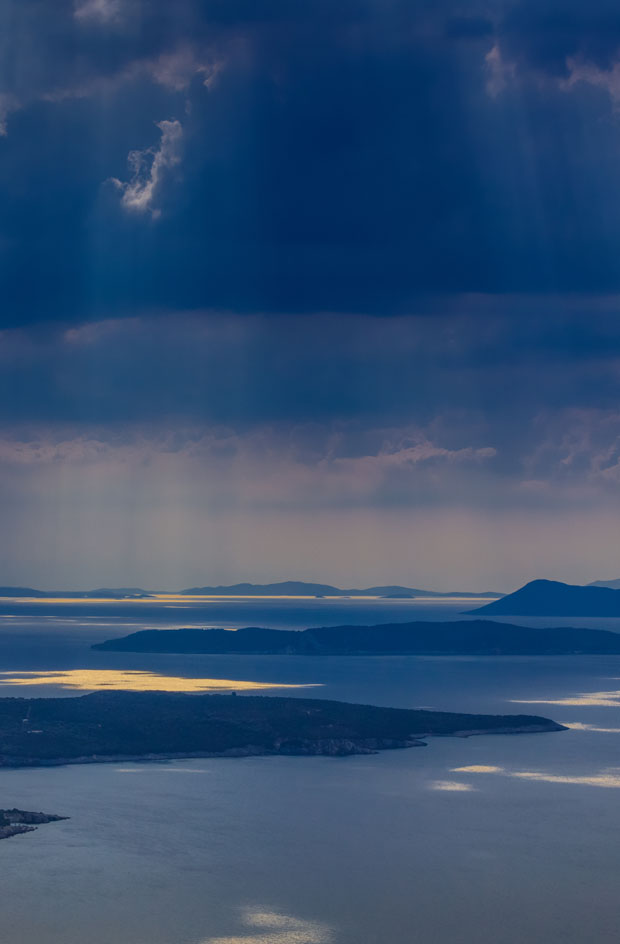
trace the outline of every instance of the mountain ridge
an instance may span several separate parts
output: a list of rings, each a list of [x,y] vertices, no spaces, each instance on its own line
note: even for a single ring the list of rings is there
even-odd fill
[[[54,590],[46,591],[30,587],[10,586],[0,586],[0,597],[85,599],[93,598],[114,599],[145,599],[160,594],[188,596],[331,596],[339,597],[378,596],[388,598],[407,598],[416,597],[427,598],[444,597],[467,598],[499,598],[501,593],[487,591],[479,593],[470,591],[454,591],[444,592],[424,590],[396,585],[376,586],[364,589],[343,589],[327,584],[299,581],[282,581],[266,584],[256,584],[245,582],[229,585],[220,585],[197,587],[176,591],[149,591],[134,587],[102,588],[87,590]]]
[[[245,582],[229,585],[206,586],[190,588],[180,591],[180,595],[230,595],[265,596],[270,595],[315,596],[319,595],[332,596],[390,596],[451,597],[471,597],[475,598],[488,597],[497,598],[503,594],[489,591],[479,593],[470,591],[454,591],[444,592],[425,590],[397,585],[375,586],[363,589],[343,589],[327,584],[299,581],[280,581],[266,584],[256,584]]]

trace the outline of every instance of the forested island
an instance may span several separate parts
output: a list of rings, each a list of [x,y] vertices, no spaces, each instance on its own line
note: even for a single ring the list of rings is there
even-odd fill
[[[269,755],[317,755],[340,756],[372,753],[385,749],[423,746],[425,736],[466,736],[484,734],[554,732],[564,727],[546,718],[528,715],[480,715],[377,707],[324,700],[254,696],[173,694],[169,693],[107,691],[71,698],[0,698],[0,767],[46,766],[74,763],[92,763],[116,760],[191,757]]]
[[[451,622],[422,622],[392,623],[369,626],[341,626],[313,628],[302,631],[290,631],[251,627],[235,630],[209,629],[145,630],[94,645],[93,649],[105,651],[169,653],[304,655],[386,655],[405,654],[428,655],[529,655],[608,654],[620,653],[620,635],[609,631],[574,628],[535,628],[482,620]]]

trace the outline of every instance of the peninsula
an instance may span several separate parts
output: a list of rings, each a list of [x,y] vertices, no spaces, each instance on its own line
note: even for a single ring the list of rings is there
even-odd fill
[[[258,755],[317,755],[340,756],[372,753],[385,749],[424,746],[424,737],[561,731],[564,727],[546,718],[528,715],[480,715],[377,707],[324,700],[273,697],[108,691],[70,698],[0,698],[0,767],[44,766],[132,759],[151,760],[184,757],[228,757]]]
[[[0,840],[24,833],[34,831],[38,825],[45,824],[66,819],[67,817],[39,812],[33,812],[27,811],[15,809],[0,809]]]
[[[461,620],[452,622],[422,622],[392,623],[369,626],[336,626],[294,631],[249,627],[234,631],[219,629],[144,630],[96,644],[92,648],[100,651],[217,654],[334,655],[536,655],[595,654],[620,653],[620,635],[609,631],[572,628],[533,628],[483,620]]]

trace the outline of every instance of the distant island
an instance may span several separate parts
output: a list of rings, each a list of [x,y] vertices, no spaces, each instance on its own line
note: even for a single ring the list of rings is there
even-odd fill
[[[597,587],[604,587],[612,589],[620,590],[620,578],[613,578],[615,579],[604,580],[600,580],[594,581],[588,584],[588,586]]]
[[[0,809],[0,840],[24,833],[34,831],[38,825],[64,820],[69,817],[61,816],[39,812],[33,812],[16,809]]]
[[[1,586],[0,591],[0,598],[67,599],[107,599],[112,600],[145,599],[151,598],[153,594],[138,588],[102,588],[84,591],[44,591],[28,587]]]
[[[502,594],[488,591],[477,593],[469,591],[452,591],[444,593],[395,585],[376,586],[363,589],[342,589],[331,585],[298,581],[285,581],[265,584],[239,583],[235,585],[194,587],[181,591],[181,595],[232,596],[321,596],[350,597],[369,596],[391,598],[435,597],[496,598]]]
[[[532,581],[513,593],[509,594],[482,607],[469,611],[472,614],[520,616],[585,617],[620,617],[620,590],[601,586],[579,586],[541,579]]]
[[[379,597],[391,599],[434,598],[452,597],[457,598],[499,598],[502,594],[488,591],[477,593],[469,591],[458,591],[442,592],[417,589],[395,585],[377,586],[364,589],[341,589],[331,585],[299,581],[284,581],[266,584],[241,583],[230,585],[196,587],[178,591],[149,591],[138,588],[102,588],[80,591],[67,591],[59,590],[45,591],[29,587],[0,586],[0,598],[58,599],[147,600],[162,595],[191,596],[242,596],[339,597]]]
[[[340,655],[386,655],[405,654],[428,655],[524,655],[603,654],[620,653],[620,635],[608,631],[573,628],[539,629],[483,620],[463,621],[455,622],[414,622],[381,624],[372,626],[349,625],[308,629],[303,631],[290,631],[251,627],[236,630],[214,629],[144,630],[93,645],[94,650],[118,652],[198,653],[215,654]]]
[[[430,736],[468,736],[482,734],[535,733],[565,730],[562,726],[546,718],[527,715],[480,715],[377,707],[323,700],[252,696],[176,694],[110,691],[69,698],[0,698],[0,767],[47,766],[74,763],[92,763],[116,760],[190,757],[270,755],[317,755],[340,756],[373,753],[380,750],[424,745],[423,738]]]

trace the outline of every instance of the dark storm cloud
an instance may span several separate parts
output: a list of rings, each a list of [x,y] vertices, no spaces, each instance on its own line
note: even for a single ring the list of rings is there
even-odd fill
[[[183,585],[303,575],[345,584],[387,582],[505,587],[540,573],[588,580],[606,573],[617,547],[617,506],[620,477],[620,119],[619,15],[610,0],[499,0],[175,0],[0,0],[0,516],[6,538],[0,553],[3,583]]]
[[[508,305],[501,299],[463,298],[457,303],[449,299],[416,316],[377,319],[367,316],[258,316],[248,319],[238,315],[197,313],[110,320],[72,326],[6,330],[0,334],[0,422],[119,424],[184,418],[194,423],[229,424],[245,428],[262,423],[298,423],[360,420],[363,424],[428,423],[440,414],[463,408],[487,417],[487,427],[501,425],[518,415],[525,420],[545,408],[613,408],[619,396],[620,328],[617,300],[576,302],[573,298],[553,309],[544,299],[532,298]]]
[[[499,34],[503,50],[509,58],[527,68],[535,69],[556,76],[568,77],[570,70],[569,61],[579,58],[601,69],[611,69],[617,61],[620,44],[620,9],[614,0],[598,0],[592,3],[584,3],[579,0],[523,0],[510,6],[499,27]]]
[[[619,25],[613,6],[605,0],[587,5],[546,1],[495,5],[448,0],[443,3],[365,0],[286,2],[86,0],[74,3],[4,0],[5,33],[0,78],[0,101],[7,133],[0,143],[0,283],[3,325],[125,317],[152,310],[224,309],[239,312],[411,313],[425,294],[471,292],[617,291],[620,282],[619,179],[616,169],[620,130],[601,82],[541,89],[520,80],[534,73],[567,78],[566,58],[575,57],[597,69],[610,69],[615,61]],[[177,128],[177,147],[171,159],[162,126]]]

